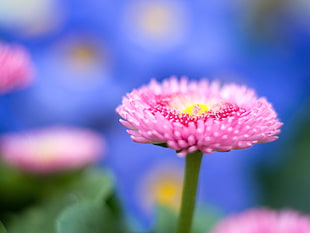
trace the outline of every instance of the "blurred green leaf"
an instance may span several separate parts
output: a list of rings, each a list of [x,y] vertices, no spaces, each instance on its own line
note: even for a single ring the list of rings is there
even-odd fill
[[[68,186],[63,189],[58,191],[60,195],[66,194],[67,195],[74,195],[78,199],[83,200],[83,199],[96,201],[105,199],[110,195],[113,190],[114,186],[114,181],[111,175],[101,170],[90,169],[85,172],[77,179]],[[57,193],[55,196],[57,197]]]
[[[99,202],[103,203],[104,200],[109,199],[113,189],[113,182],[110,176],[102,171],[96,170],[88,170],[83,173],[73,182],[64,187],[59,190],[55,191],[38,205],[30,208],[18,215],[13,216],[8,223],[8,232],[13,233],[55,233],[55,221],[59,214],[67,207],[77,203],[85,201],[94,202]]]
[[[155,231],[156,233],[160,233],[175,232],[176,225],[177,219],[177,213],[169,208],[165,206],[161,205],[158,205],[156,209],[156,222]]]
[[[310,195],[310,133],[310,112],[302,114],[302,118],[297,121],[293,130],[291,130],[288,138],[284,139],[284,143],[282,143],[282,147],[277,152],[282,158],[281,165],[270,167],[262,167],[258,172],[258,178],[260,179],[263,192],[263,199],[261,205],[268,206],[274,208],[292,208],[310,214],[310,203],[309,199]]]
[[[114,212],[103,203],[97,202],[85,201],[83,202],[74,204],[63,211],[61,215],[58,217],[56,225],[57,233],[101,233],[105,232],[114,233],[124,233],[129,232],[124,223],[116,216]]]
[[[7,233],[7,232],[3,224],[2,223],[1,221],[0,224],[0,233]]]
[[[2,215],[7,211],[13,211],[21,209],[28,205],[32,204],[38,198],[38,194],[40,190],[37,180],[31,176],[29,176],[20,171],[15,169],[0,162],[0,204],[1,208],[0,211],[0,215]]]
[[[222,214],[219,213],[219,211],[213,208],[208,206],[201,205],[199,206],[198,206],[196,211],[193,224],[194,226],[193,233],[204,233],[209,232],[214,225],[223,217]]]
[[[106,213],[104,209],[98,203],[90,202],[82,202],[69,207],[62,213],[57,221],[57,233],[87,233],[91,232],[92,233],[113,232],[113,226],[109,225],[112,224],[106,217]]]
[[[221,217],[219,213],[215,210],[209,207],[204,206],[197,202],[197,206],[195,211],[192,229],[192,233],[204,233],[208,232],[211,228]],[[175,232],[176,227],[178,219],[178,213],[175,211],[167,207],[162,205],[158,205],[156,209],[156,223],[154,233],[162,233]]]

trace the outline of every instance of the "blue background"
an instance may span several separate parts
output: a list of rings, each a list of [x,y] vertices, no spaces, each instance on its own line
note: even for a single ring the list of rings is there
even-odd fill
[[[177,158],[174,151],[149,145],[133,143],[119,122],[115,109],[121,102],[122,96],[153,78],[161,80],[172,75],[187,76],[191,79],[203,78],[243,84],[255,89],[259,96],[265,96],[273,105],[284,125],[279,140],[272,143],[257,145],[252,148],[228,153],[216,153],[204,156],[200,181],[199,200],[208,206],[224,214],[240,211],[250,207],[264,205],[276,208],[289,207],[310,213],[310,204],[307,200],[310,194],[310,149],[306,142],[310,139],[309,126],[310,62],[310,4],[306,1],[275,1],[261,0],[243,1],[213,0],[209,1],[159,0],[140,1],[136,0],[100,1],[93,0],[37,1],[0,1],[0,38],[4,42],[21,44],[29,50],[36,69],[36,80],[29,88],[5,94],[0,97],[0,133],[30,129],[53,125],[72,125],[90,128],[101,133],[107,142],[107,152],[101,165],[111,170],[115,176],[118,192],[129,216],[135,220],[139,226],[146,227],[151,224],[152,215],[144,205],[146,197],[139,192],[149,174],[159,175],[161,165],[174,164],[182,171],[183,159]]]

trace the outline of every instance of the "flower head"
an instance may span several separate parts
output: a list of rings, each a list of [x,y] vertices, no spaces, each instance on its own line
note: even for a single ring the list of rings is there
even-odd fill
[[[176,150],[180,156],[184,156],[188,153],[191,153],[199,150],[204,153],[210,153],[214,151],[229,151],[235,149],[241,149],[250,147],[254,144],[273,141],[279,137],[275,136],[280,132],[281,122],[277,119],[277,115],[268,101],[264,98],[257,98],[254,91],[245,87],[234,84],[227,84],[222,86],[217,82],[209,82],[205,80],[197,81],[188,81],[186,77],[179,80],[175,77],[171,77],[162,83],[152,80],[148,85],[132,91],[123,98],[122,105],[117,108],[117,112],[123,118],[119,121],[129,129],[128,132],[134,141],[142,143],[149,143],[163,145]]]
[[[212,233],[277,233],[310,233],[310,216],[303,216],[295,211],[289,210],[282,211],[278,212],[272,210],[264,209],[253,209],[241,214],[229,217],[219,222],[211,232]]]
[[[27,51],[23,47],[15,45],[7,45],[0,42],[0,93],[3,93],[26,86],[32,81],[33,75],[33,66]]]
[[[103,152],[103,141],[101,137],[94,132],[86,129],[63,127],[52,127],[21,133],[12,133],[4,134],[0,139],[0,147],[3,160],[7,163],[22,170],[33,173],[44,174],[56,173],[62,171],[84,167],[97,161]]]

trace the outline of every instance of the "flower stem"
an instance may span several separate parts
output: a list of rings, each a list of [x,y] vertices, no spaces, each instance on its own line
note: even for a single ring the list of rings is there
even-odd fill
[[[179,215],[178,224],[176,233],[190,233],[195,205],[197,189],[200,167],[202,156],[202,152],[198,151],[197,152],[191,153],[186,156],[185,169],[184,173],[183,188],[182,196],[181,207]]]

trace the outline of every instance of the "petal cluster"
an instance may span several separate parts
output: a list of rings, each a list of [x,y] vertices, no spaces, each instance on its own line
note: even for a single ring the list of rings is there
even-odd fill
[[[199,150],[204,153],[210,153],[214,151],[229,151],[235,149],[241,149],[250,147],[254,144],[273,141],[279,137],[275,136],[280,133],[280,128],[282,124],[278,119],[277,115],[272,106],[265,98],[258,98],[253,90],[246,87],[233,84],[220,85],[220,82],[209,82],[206,80],[194,81],[190,81],[185,77],[178,79],[175,76],[165,80],[161,83],[153,80],[147,85],[134,90],[123,98],[122,104],[117,109],[118,114],[123,118],[119,121],[130,130],[127,131],[135,142],[165,145],[177,151],[179,156],[184,156],[189,153]]]
[[[16,45],[11,45],[5,44],[0,42],[0,93],[5,93],[14,89],[18,89],[27,86],[32,80],[34,75],[33,66],[29,55],[27,51],[23,47]]]
[[[310,233],[310,216],[304,216],[295,211],[289,210],[282,211],[278,212],[272,210],[266,209],[253,209],[243,213],[236,215],[232,216],[220,221],[210,233]]]
[[[49,174],[74,169],[78,169],[93,163],[97,161],[104,151],[103,139],[93,131],[85,129],[59,126],[56,126],[19,133],[8,133],[1,136],[0,141],[0,145],[2,160],[6,163],[25,171],[32,173],[43,174]]]

